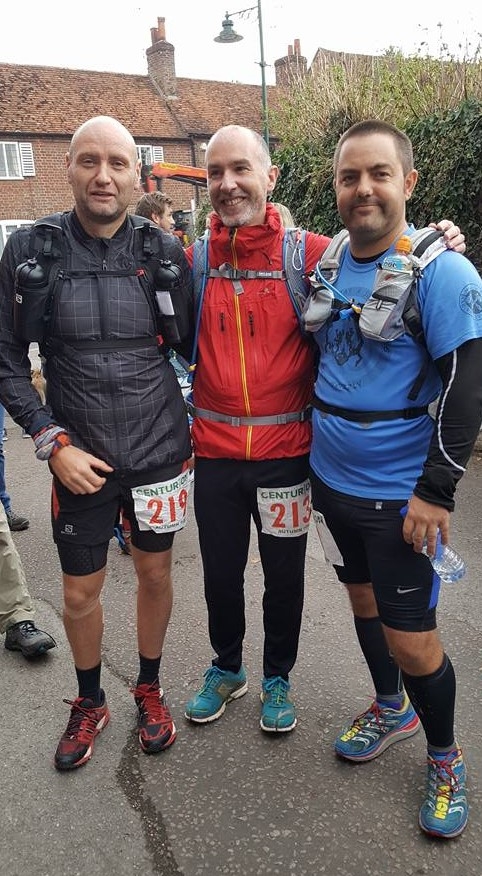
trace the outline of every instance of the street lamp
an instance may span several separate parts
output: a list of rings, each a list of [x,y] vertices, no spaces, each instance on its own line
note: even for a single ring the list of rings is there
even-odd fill
[[[226,12],[225,18],[222,23],[222,29],[220,33],[214,40],[219,43],[228,43],[237,42],[243,39],[242,35],[236,33],[233,26],[232,17],[256,10],[258,19],[260,50],[260,60],[259,64],[261,69],[262,93],[263,131],[263,136],[268,148],[269,145],[268,108],[265,69],[266,65],[264,53],[261,0],[258,0],[257,5],[249,8],[230,13]]]

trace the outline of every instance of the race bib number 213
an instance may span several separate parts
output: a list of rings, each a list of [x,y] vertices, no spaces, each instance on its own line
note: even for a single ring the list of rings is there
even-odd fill
[[[307,480],[299,484],[287,487],[258,487],[257,492],[257,501],[261,519],[263,532],[278,537],[297,537],[308,532],[311,513],[311,499],[310,482]]]

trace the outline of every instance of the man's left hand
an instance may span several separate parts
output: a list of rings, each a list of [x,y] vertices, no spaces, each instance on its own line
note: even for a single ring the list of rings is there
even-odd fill
[[[443,507],[429,503],[412,494],[408,504],[408,509],[403,521],[403,536],[405,541],[413,546],[415,552],[420,553],[426,540],[428,553],[434,556],[436,548],[437,534],[439,530],[442,544],[447,544],[449,540],[450,512]]]
[[[437,223],[429,223],[429,227],[435,228],[444,233],[444,240],[448,249],[451,249],[462,254],[466,252],[465,236],[461,231],[459,227],[450,220],[444,219]]]

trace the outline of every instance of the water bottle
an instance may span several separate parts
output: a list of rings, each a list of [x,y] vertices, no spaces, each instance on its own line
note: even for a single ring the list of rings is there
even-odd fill
[[[466,566],[464,561],[451,545],[442,545],[441,540],[440,532],[437,533],[435,556],[428,553],[426,540],[424,543],[422,551],[429,559],[435,572],[444,583],[454,583],[461,579],[466,573]],[[408,509],[408,505],[404,505],[400,510],[401,517],[405,517]]]
[[[413,267],[413,263],[410,257],[412,246],[409,235],[402,235],[397,241],[395,245],[395,252],[386,255],[381,266],[384,271],[390,272],[392,271],[406,273],[412,273]]]
[[[49,281],[49,272],[44,270],[41,264],[34,257],[18,265],[15,272],[14,295],[14,308],[13,313],[15,334],[23,340],[31,342],[43,342],[47,324],[49,302],[52,290]]]
[[[402,336],[407,331],[404,319],[405,309],[415,277],[414,272],[414,258],[411,254],[411,238],[407,235],[403,235],[396,242],[394,252],[387,253],[382,262],[377,264],[374,286],[370,295],[361,309],[358,325],[360,332],[366,339],[381,342],[390,342]]]
[[[438,532],[435,553],[433,556],[428,553],[426,543],[421,551],[430,559],[433,569],[443,582],[448,583],[454,583],[461,579],[466,573],[466,566],[464,561],[451,545],[442,545],[440,535]]]

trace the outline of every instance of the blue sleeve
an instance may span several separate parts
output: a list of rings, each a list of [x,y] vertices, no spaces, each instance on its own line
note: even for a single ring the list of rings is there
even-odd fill
[[[435,361],[458,348],[468,341],[482,336],[482,279],[472,263],[462,255],[451,251],[446,251],[439,256],[424,269],[423,275],[419,283],[418,298],[426,344],[431,357]]]

